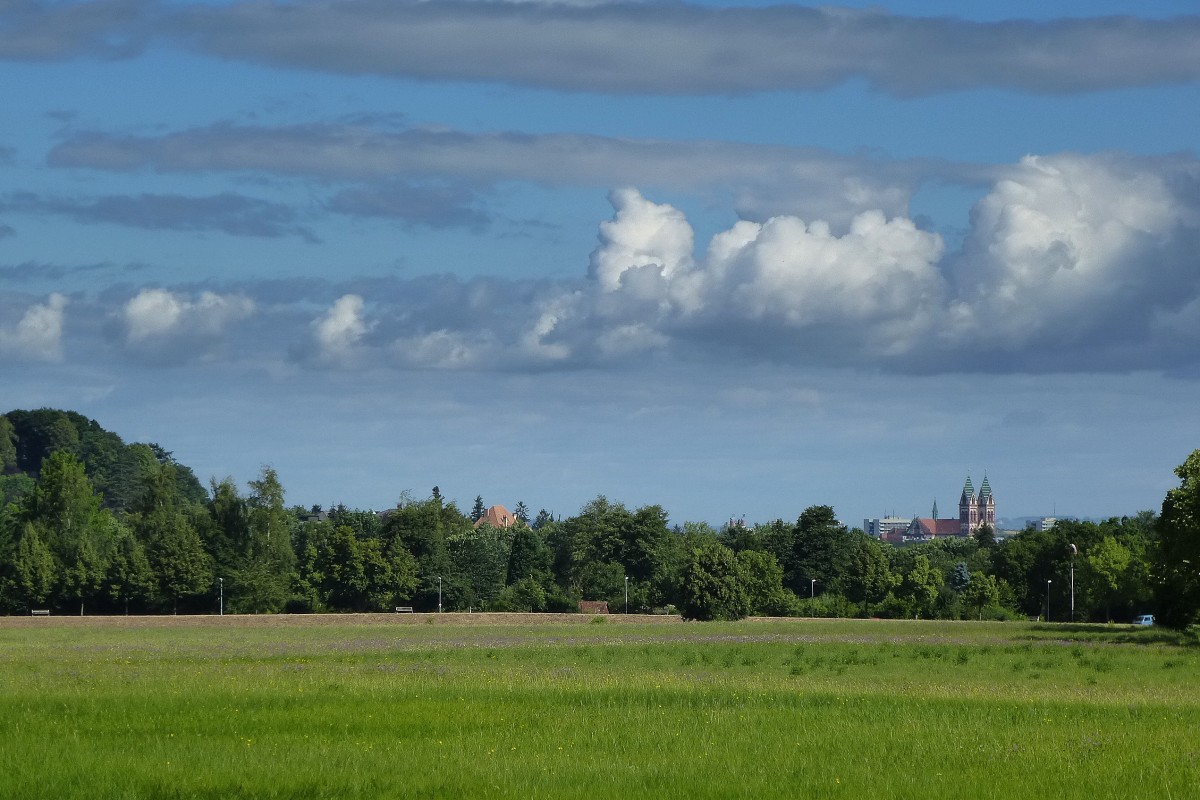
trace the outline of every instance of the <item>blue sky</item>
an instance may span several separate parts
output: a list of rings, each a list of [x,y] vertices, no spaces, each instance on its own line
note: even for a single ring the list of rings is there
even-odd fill
[[[1001,515],[1118,515],[1158,506],[1178,464],[1199,444],[1200,318],[1200,20],[1189,3],[851,3],[835,6],[706,3],[505,2],[46,2],[7,0],[0,16],[0,406],[75,408],[131,440],[158,441],[203,477],[252,479],[264,463],[277,467],[293,503],[389,507],[404,491],[541,508],[566,516],[599,493],[631,505],[662,503],[673,521],[792,518],[810,504],[831,503],[843,520],[952,508],[965,476],[991,479]]]

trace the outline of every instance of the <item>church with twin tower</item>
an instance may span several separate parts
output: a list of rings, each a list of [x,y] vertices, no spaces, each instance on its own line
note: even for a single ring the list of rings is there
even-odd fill
[[[970,536],[978,529],[986,524],[994,530],[996,518],[995,513],[995,502],[987,476],[985,475],[977,495],[975,492],[970,476],[967,477],[959,502],[959,512],[960,536]]]
[[[931,518],[914,518],[903,535],[907,538],[934,539],[948,537],[969,537],[985,524],[995,530],[996,518],[995,499],[986,474],[977,494],[970,476],[966,480],[960,497],[958,518],[939,518],[936,500],[934,501]]]

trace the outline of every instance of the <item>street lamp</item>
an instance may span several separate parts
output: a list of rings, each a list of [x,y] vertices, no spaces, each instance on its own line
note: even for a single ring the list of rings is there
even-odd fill
[[[223,577],[219,577],[219,615],[223,615]]]
[[[439,574],[438,578],[438,614],[442,613],[442,578]]]
[[[1050,603],[1050,588],[1052,581],[1051,579],[1047,579],[1046,582],[1047,589],[1046,590],[1046,610],[1047,622],[1051,622]]]
[[[815,599],[815,585],[816,579],[810,579],[810,600]]]
[[[628,604],[629,582],[629,577],[625,575],[624,579],[625,587],[625,614],[628,615]]]

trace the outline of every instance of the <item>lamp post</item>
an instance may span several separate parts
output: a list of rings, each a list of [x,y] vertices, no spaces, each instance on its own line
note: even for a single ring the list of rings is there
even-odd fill
[[[628,612],[628,604],[629,582],[629,577],[625,575],[624,579],[625,591],[625,610],[624,612],[627,616]]]
[[[223,615],[223,577],[218,577],[219,585],[219,615]]]
[[[1050,589],[1052,581],[1051,579],[1046,579],[1046,610],[1047,622],[1051,622],[1050,603]]]
[[[1073,624],[1075,617],[1075,592],[1074,569],[1074,561],[1078,551],[1077,547],[1073,544],[1068,544],[1071,556],[1070,567],[1070,619]]]
[[[438,614],[442,613],[442,578],[439,574],[438,579]]]
[[[810,579],[810,600],[815,599],[815,585],[816,579]]]

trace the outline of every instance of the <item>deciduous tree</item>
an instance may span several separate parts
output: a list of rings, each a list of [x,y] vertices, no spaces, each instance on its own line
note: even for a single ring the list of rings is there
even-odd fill
[[[1200,450],[1194,450],[1175,471],[1180,481],[1179,486],[1169,490],[1165,496],[1159,521],[1159,549],[1154,568],[1159,621],[1171,627],[1184,628],[1200,621]]]
[[[682,615],[686,618],[700,620],[734,620],[744,618],[750,612],[750,604],[745,591],[743,578],[734,551],[714,541],[695,550],[692,561],[684,575]]]

